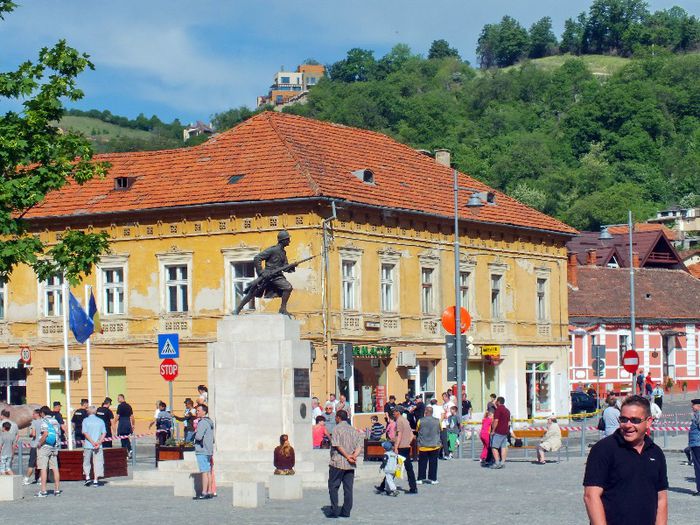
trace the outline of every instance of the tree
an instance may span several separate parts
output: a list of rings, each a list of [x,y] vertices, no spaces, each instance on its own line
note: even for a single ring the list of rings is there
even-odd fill
[[[581,54],[582,50],[586,24],[587,19],[585,13],[581,13],[576,21],[570,18],[565,21],[564,31],[562,34],[560,45],[560,51],[563,53],[570,53],[576,55]]]
[[[488,24],[484,27],[478,40],[477,55],[482,69],[494,66],[503,67],[509,66],[514,64],[528,53],[529,45],[529,37],[527,31],[513,18],[509,16],[504,16],[499,24]]]
[[[346,82],[361,82],[373,79],[376,73],[377,63],[374,57],[374,52],[370,50],[365,50],[358,48],[354,48],[347,52],[346,58],[333,64],[328,68],[328,72],[331,79]]]
[[[224,112],[216,114],[212,116],[212,124],[215,129],[220,132],[227,130],[263,111],[268,108],[259,108],[255,110],[252,110],[245,106],[242,106],[238,108],[233,108]]]
[[[455,48],[451,48],[446,40],[440,39],[432,42],[431,46],[428,53],[428,59],[439,59],[451,57],[456,58],[461,60],[458,50]]]
[[[548,56],[553,54],[557,45],[557,40],[552,30],[552,21],[550,17],[543,17],[532,25],[529,31],[529,35],[530,47],[528,57],[534,59]]]
[[[11,111],[0,117],[0,241],[0,277],[6,279],[16,266],[26,264],[33,268],[40,279],[45,279],[55,273],[63,273],[71,284],[78,284],[81,274],[88,274],[108,247],[107,233],[88,233],[69,229],[54,246],[48,248],[39,237],[29,234],[25,214],[43,201],[50,192],[59,190],[69,183],[83,184],[96,176],[105,176],[109,165],[92,161],[93,153],[88,141],[81,136],[62,132],[52,124],[64,115],[62,100],[78,101],[84,94],[76,86],[76,77],[86,69],[94,69],[86,54],[81,54],[61,40],[53,48],[41,48],[37,62],[26,61],[15,71],[0,73],[0,97],[17,100],[23,99],[23,110],[19,113]],[[0,18],[15,9],[15,4],[7,0],[0,0]]]

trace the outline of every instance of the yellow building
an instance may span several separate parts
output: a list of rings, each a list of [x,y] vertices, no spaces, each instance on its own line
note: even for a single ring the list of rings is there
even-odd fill
[[[52,195],[29,214],[32,231],[50,244],[68,228],[109,232],[112,251],[83,283],[93,286],[105,332],[91,338],[93,402],[125,393],[143,427],[152,416],[156,400],[167,399],[168,384],[160,378],[156,339],[159,332],[180,334],[180,374],[174,385],[177,411],[184,396],[196,397],[196,386],[206,381],[206,343],[216,340],[217,321],[234,310],[244,285],[254,277],[252,256],[276,242],[276,233],[283,228],[290,232],[289,261],[317,255],[288,276],[295,289],[289,307],[301,324],[302,337],[313,342],[312,393],[323,400],[331,392],[345,392],[353,404],[356,424],[362,426],[371,412],[381,407],[390,393],[401,400],[408,391],[431,397],[450,387],[445,361],[445,335],[440,322],[441,311],[455,303],[452,170],[443,163],[376,133],[268,111],[199,146],[180,150],[102,155],[112,166],[108,177]],[[494,201],[468,210],[464,205],[474,192],[491,191],[481,183],[460,173],[459,186],[469,188],[460,194],[460,291],[463,303],[472,315],[467,386],[476,411],[483,411],[489,392],[500,393],[516,416],[568,412],[566,253],[564,244],[575,230],[496,191]],[[61,359],[63,354],[61,277],[39,283],[31,270],[21,266],[2,289],[3,318],[0,327],[0,379],[15,403],[26,391],[26,401],[44,404],[63,397]],[[87,394],[87,350],[69,334],[71,361],[81,369],[71,373],[71,404]],[[348,382],[336,379],[337,343],[348,342],[355,346],[354,373]],[[257,300],[250,310],[276,312],[280,300]],[[31,364],[25,368],[17,364],[22,344],[32,350]],[[482,355],[483,346],[496,346],[501,358],[493,363]],[[83,303],[83,287],[72,291]]]

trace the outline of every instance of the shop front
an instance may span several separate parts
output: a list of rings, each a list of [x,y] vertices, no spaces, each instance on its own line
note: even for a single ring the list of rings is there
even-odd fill
[[[26,390],[27,370],[24,363],[21,362],[18,355],[2,355],[0,358],[0,402],[17,405],[26,403]]]

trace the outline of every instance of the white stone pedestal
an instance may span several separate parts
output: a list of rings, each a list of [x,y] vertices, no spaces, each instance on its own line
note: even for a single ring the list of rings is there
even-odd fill
[[[22,476],[16,475],[10,476],[0,475],[0,501],[12,501],[22,499],[23,495],[22,488]]]
[[[221,479],[226,481],[267,482],[273,467],[273,451],[279,444],[280,434],[287,434],[294,449],[297,462],[306,478],[319,477],[308,457],[312,449],[310,390],[310,342],[300,340],[299,322],[278,314],[249,314],[226,317],[218,323],[217,342],[208,344],[208,356],[210,415],[215,423],[216,450],[215,455],[215,470],[222,473]]]
[[[173,484],[173,495],[177,497],[193,497],[201,495],[203,486],[202,485],[202,475],[199,473],[176,471],[171,473]]]
[[[269,480],[269,496],[271,500],[297,500],[303,498],[302,483],[301,478],[295,475],[288,476],[272,475]]]
[[[256,508],[264,504],[265,500],[265,488],[263,483],[259,482],[233,482],[233,492],[232,507],[250,508]]]

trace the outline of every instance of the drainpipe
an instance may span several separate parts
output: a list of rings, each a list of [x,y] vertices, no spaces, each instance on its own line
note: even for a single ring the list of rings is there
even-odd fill
[[[322,221],[322,239],[323,261],[324,268],[322,274],[322,299],[323,297],[322,314],[324,351],[326,374],[326,398],[332,392],[331,388],[331,364],[332,342],[330,323],[330,297],[331,299],[329,282],[330,274],[329,252],[330,238],[330,223],[337,218],[335,201],[331,201],[331,205],[332,215]]]

